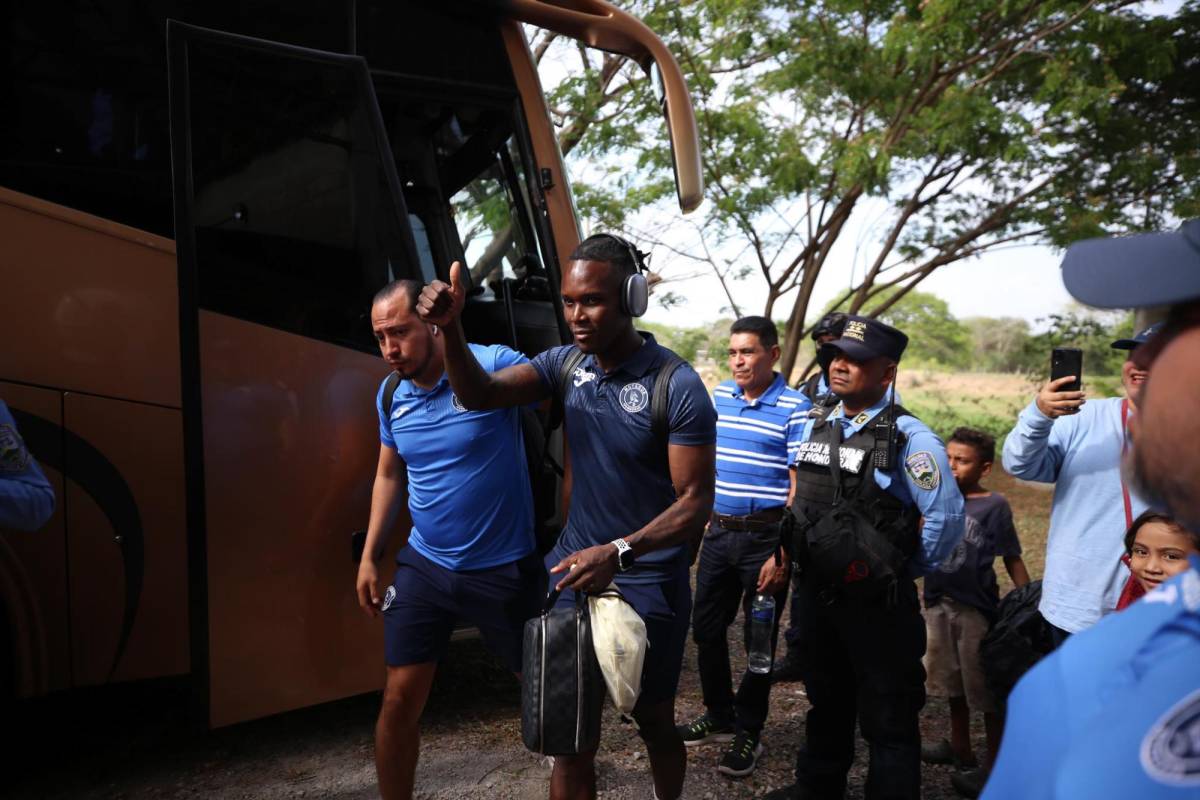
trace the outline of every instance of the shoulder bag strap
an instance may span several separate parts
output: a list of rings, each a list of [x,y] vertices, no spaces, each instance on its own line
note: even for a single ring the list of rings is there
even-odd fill
[[[382,398],[386,415],[390,418],[395,394],[402,376],[394,370],[388,377],[385,383]]]

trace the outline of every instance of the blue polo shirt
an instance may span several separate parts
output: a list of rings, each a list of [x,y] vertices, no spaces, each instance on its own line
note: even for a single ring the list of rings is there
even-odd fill
[[[905,415],[896,419],[896,427],[906,438],[903,447],[897,448],[897,461],[889,471],[873,469],[876,484],[907,505],[916,504],[925,520],[921,530],[921,547],[909,558],[909,568],[915,577],[926,574],[937,568],[963,537],[965,528],[964,501],[949,466],[944,445],[938,436],[917,418]],[[885,395],[871,407],[850,419],[845,418],[841,402],[830,414],[831,423],[842,425],[843,440],[857,433],[889,406],[889,397]],[[828,443],[813,443],[796,455],[818,464],[824,449],[824,464],[829,464]],[[809,443],[815,420],[810,419],[805,422],[801,438],[802,443]]]
[[[591,355],[586,355],[564,388],[564,416],[572,469],[572,486],[568,518],[557,548],[569,552],[609,542],[638,531],[674,503],[676,498],[670,475],[667,447],[652,434],[650,401],[658,369],[672,357],[670,351],[658,345],[653,336],[642,332],[643,345],[627,360],[606,374]],[[674,370],[669,388],[668,443],[689,446],[711,445],[715,439],[715,413],[702,380],[687,363]],[[686,546],[682,544],[639,556],[633,569],[617,577],[620,582],[653,584],[687,567]],[[540,353],[532,362],[548,390],[556,395],[562,365],[575,347],[563,346]]]
[[[812,402],[799,391],[788,387],[782,375],[775,373],[773,382],[757,399],[747,402],[742,389],[732,380],[721,383],[714,389],[713,396],[717,416],[716,471],[714,511],[721,514],[742,516],[786,505],[790,484],[788,466],[795,454]]]
[[[1001,750],[982,797],[986,800],[1067,800],[1077,798],[1157,799],[1200,797],[1200,558],[1192,557],[1189,569],[1154,590],[1123,611],[1108,616],[1066,642],[1027,673],[1010,696]]]
[[[534,550],[532,499],[518,407],[475,412],[466,410],[454,395],[445,374],[434,388],[427,392],[408,380],[400,381],[387,414],[383,409],[383,384],[377,395],[381,443],[396,450],[407,466],[409,507],[413,525],[408,542],[415,551],[441,566],[456,571],[487,568],[515,561]],[[491,372],[529,360],[505,346],[468,345],[482,368]]]

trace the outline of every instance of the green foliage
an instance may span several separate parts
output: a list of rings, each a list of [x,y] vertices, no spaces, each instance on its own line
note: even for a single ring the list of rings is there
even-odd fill
[[[1101,389],[1109,389],[1120,372],[1121,366],[1127,356],[1127,351],[1112,349],[1112,341],[1133,336],[1133,314],[1124,312],[1102,314],[1093,312],[1069,311],[1062,314],[1051,315],[1048,320],[1049,326],[1045,332],[1028,338],[1023,348],[1023,366],[1033,381],[1040,383],[1048,377],[1051,349],[1061,346],[1080,348],[1083,352],[1084,381],[1090,385],[1102,384]]]
[[[994,372],[1020,372],[1025,370],[1025,347],[1030,335],[1029,325],[1024,319],[975,317],[962,320],[970,334],[972,342],[972,369],[977,371]]]
[[[950,369],[964,369],[971,366],[972,346],[969,329],[952,315],[945,301],[932,294],[914,291],[906,295],[887,310],[878,315],[878,319],[906,333],[910,338],[904,357],[905,365],[932,365]]]

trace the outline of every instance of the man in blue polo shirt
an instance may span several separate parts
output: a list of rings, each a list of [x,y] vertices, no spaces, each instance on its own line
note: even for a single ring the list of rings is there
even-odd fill
[[[717,420],[716,481],[714,509],[699,558],[692,628],[706,713],[679,729],[686,746],[715,741],[730,742],[717,770],[734,778],[750,775],[763,748],[759,738],[767,717],[770,675],[744,671],[736,697],[732,691],[727,631],[741,604],[744,614],[744,642],[750,644],[750,604],[758,592],[775,596],[775,634],[786,599],[790,561],[780,542],[781,521],[790,498],[789,443],[797,445],[811,403],[803,394],[788,387],[782,375],[773,370],[780,356],[776,325],[761,315],[741,318],[732,324],[728,353],[733,379],[720,384],[714,391]]]
[[[681,364],[670,374],[665,430],[656,430],[651,400],[659,374],[679,358],[636,329],[632,319],[646,309],[642,256],[629,242],[605,233],[585,239],[573,252],[560,285],[565,318],[576,344],[547,350],[528,363],[489,373],[468,350],[458,319],[465,297],[458,263],[451,268],[451,285],[436,281],[424,290],[419,307],[423,319],[444,326],[446,367],[453,387],[468,408],[496,408],[533,402],[555,395],[563,398],[566,436],[569,444],[569,510],[565,529],[546,561],[562,593],[559,603],[574,604],[574,591],[600,591],[614,581],[645,622],[649,641],[639,699],[632,713],[648,751],[657,799],[676,800],[681,794],[687,754],[674,724],[674,701],[690,615],[689,544],[700,536],[713,504],[715,416],[702,382],[689,365]],[[594,752],[555,757],[549,795],[554,800],[595,797]],[[581,352],[582,360],[567,370]]]
[[[376,728],[376,762],[380,793],[386,800],[411,798],[419,745],[419,721],[436,669],[458,619],[476,626],[490,649],[514,672],[520,671],[523,621],[538,614],[545,577],[534,543],[532,503],[518,410],[468,411],[451,390],[443,366],[444,339],[437,327],[419,320],[414,309],[422,285],[414,281],[396,281],[379,292],[371,310],[372,325],[383,356],[401,378],[389,396],[387,379],[377,395],[381,445],[368,530],[356,585],[359,603],[371,616],[384,615],[387,674],[381,711]],[[407,545],[397,554],[394,581],[381,596],[377,569],[399,512],[406,482],[412,526]],[[483,368],[492,371],[528,362],[522,355],[504,347],[468,345]]]

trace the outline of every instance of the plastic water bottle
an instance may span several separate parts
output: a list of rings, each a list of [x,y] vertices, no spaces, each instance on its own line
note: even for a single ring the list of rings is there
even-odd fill
[[[772,596],[760,593],[753,598],[750,610],[751,619],[750,646],[748,657],[748,667],[751,672],[758,674],[768,674],[772,667],[772,651],[771,642],[775,611],[775,602]]]

